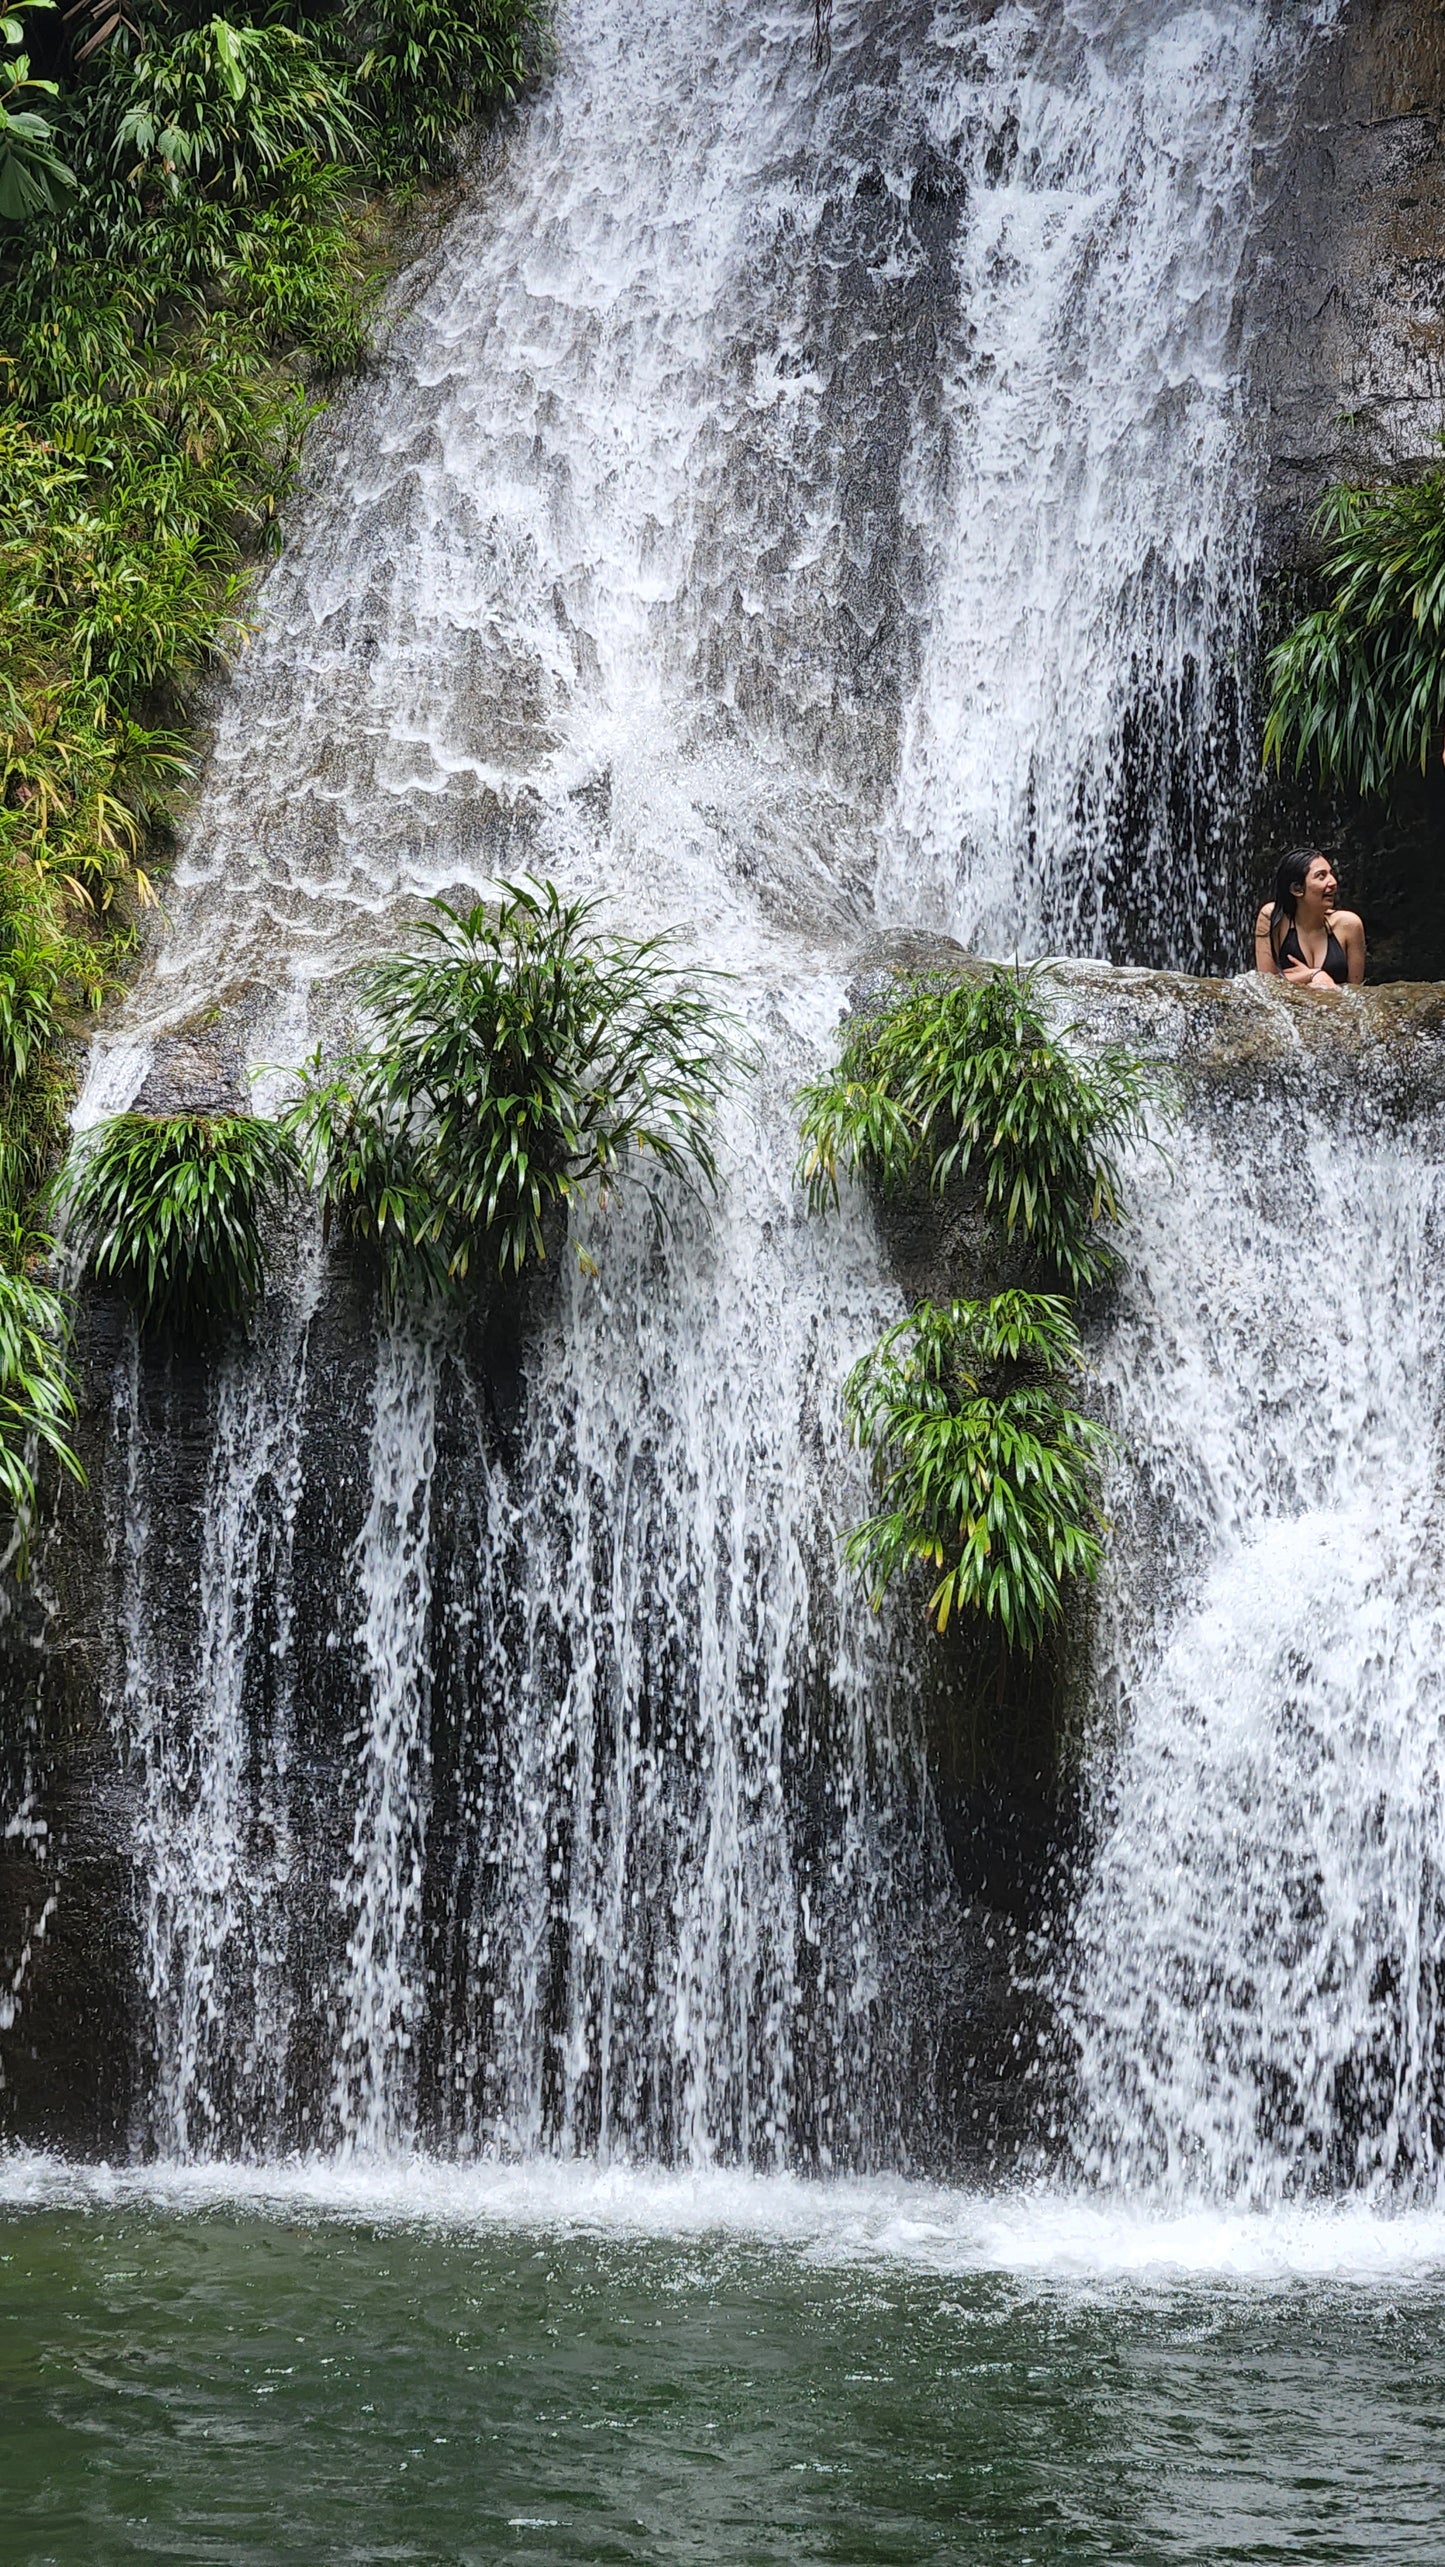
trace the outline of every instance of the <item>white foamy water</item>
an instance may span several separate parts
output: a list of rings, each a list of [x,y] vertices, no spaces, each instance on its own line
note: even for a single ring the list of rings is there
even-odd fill
[[[941,926],[984,953],[1117,953],[1199,969],[1235,951],[1236,864],[1252,753],[1234,683],[1254,639],[1254,495],[1259,463],[1244,395],[1251,271],[1260,205],[1273,183],[1269,147],[1309,39],[1333,8],[1138,6],[1138,0],[1094,0],[1087,6],[941,10],[936,25],[949,67],[928,89],[927,124],[950,160],[961,208],[951,264],[962,332],[943,348],[944,398],[935,434],[915,437],[902,476],[902,505],[918,546],[919,666],[904,701],[897,796],[878,877],[884,915]]]
[[[1383,2215],[1359,2204],[1261,2214],[1204,2209],[1167,2216],[1103,2205],[1087,2195],[1040,2188],[992,2194],[879,2178],[831,2182],[733,2172],[669,2174],[657,2169],[543,2160],[458,2166],[418,2156],[371,2169],[300,2158],[260,2168],[227,2163],[130,2169],[74,2166],[42,2155],[0,2154],[0,2212],[153,2212],[428,2227],[460,2236],[538,2234],[774,2250],[803,2265],[909,2272],[947,2281],[997,2276],[1030,2291],[1169,2293],[1200,2283],[1249,2291],[1331,2283],[1355,2289],[1436,2284],[1445,2273],[1445,2220],[1434,2214]]]
[[[1085,1874],[1061,1988],[1081,2073],[1077,2155],[1092,2174],[1130,2191],[1277,2202],[1317,2189],[1433,2199],[1439,2191],[1445,2058],[1445,1716],[1440,1548],[1443,1413],[1435,1350],[1445,1318],[1439,1207],[1445,1128],[1437,1107],[1397,1121],[1366,1069],[1324,1062],[1317,1042],[1313,1064],[1271,1078],[1248,1115],[1220,1106],[1181,1135],[1172,1183],[1140,1171],[1123,1311],[1101,1354],[1129,1451],[1100,1673],[1117,1740],[1095,1779],[1097,1849]]]
[[[573,0],[558,25],[559,67],[401,305],[384,364],[314,435],[308,491],[221,710],[203,792],[169,898],[174,928],[129,1011],[135,1026],[186,1016],[199,986],[301,1033],[308,982],[372,943],[401,902],[518,864],[614,894],[631,924],[676,923],[713,958],[786,975],[802,950],[846,948],[873,918],[944,925],[991,951],[1124,948],[1188,966],[1228,909],[1246,744],[1236,735],[1228,669],[1250,635],[1255,456],[1244,394],[1248,284],[1295,75],[1328,5],[1283,11],[1263,0],[837,9],[832,70],[820,76],[794,12]],[[1137,892],[1168,850],[1170,926]]]

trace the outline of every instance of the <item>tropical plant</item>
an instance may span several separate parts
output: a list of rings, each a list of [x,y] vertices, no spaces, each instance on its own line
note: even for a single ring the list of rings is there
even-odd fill
[[[873,1451],[882,1509],[848,1536],[845,1556],[865,1574],[875,1608],[899,1573],[922,1567],[934,1579],[927,1607],[940,1633],[962,1612],[997,1627],[1009,1647],[1027,1656],[1063,1614],[1070,1582],[1093,1580],[1102,1560],[1101,1461],[1111,1442],[1105,1430],[1066,1401],[1060,1382],[1082,1366],[1078,1334],[1065,1299],[1012,1290],[988,1300],[923,1305],[885,1332],[875,1349],[854,1367],[844,1387],[845,1409],[855,1441]]]
[[[359,91],[374,123],[373,162],[390,179],[420,176],[445,166],[457,123],[515,96],[527,75],[529,50],[539,35],[541,13],[531,0],[509,8],[463,9],[453,0],[382,0],[371,19],[373,35],[356,73]]]
[[[192,1114],[157,1116],[131,1111],[110,1119],[81,1137],[57,1183],[57,1194],[93,1276],[129,1298],[145,1326],[193,1333],[246,1318],[263,1288],[265,1269],[264,1224],[301,1179],[293,1142],[276,1125],[256,1116]]]
[[[283,171],[293,156],[334,163],[357,157],[361,147],[357,109],[340,77],[328,69],[300,33],[281,24],[238,25],[214,16],[207,25],[186,30],[164,44],[152,40],[126,60],[116,79],[123,84],[111,148],[112,165],[135,187],[155,180],[175,195],[188,183],[244,200]]]
[[[77,1407],[66,1354],[69,1315],[57,1292],[35,1279],[24,1263],[0,1263],[0,1501],[18,1527],[22,1562],[34,1521],[37,1495],[36,1470],[40,1452],[47,1452],[69,1476],[82,1481],[85,1474],[68,1438]],[[5,1246],[12,1254],[19,1243],[18,1224],[6,1224]],[[49,1242],[30,1240],[23,1243],[31,1254],[48,1246]]]
[[[31,78],[28,56],[19,51],[0,67],[0,228],[25,224],[35,217],[60,213],[76,186],[75,174],[60,156],[52,114],[32,102],[59,97],[57,83]],[[22,0],[0,14],[0,44],[9,50],[24,43],[23,14],[52,5],[52,0]]]
[[[53,1038],[56,1015],[69,976],[67,953],[36,915],[19,912],[0,919],[0,1102],[22,1084]]]
[[[1384,796],[1408,766],[1424,767],[1438,750],[1445,721],[1445,472],[1436,471],[1413,483],[1333,488],[1321,505],[1316,529],[1322,544],[1319,572],[1326,600],[1293,628],[1268,656],[1270,699],[1264,738],[1265,758],[1368,796]]]
[[[840,1175],[875,1182],[888,1194],[923,1174],[935,1193],[973,1175],[989,1222],[1043,1278],[1077,1291],[1103,1281],[1115,1261],[1103,1231],[1120,1213],[1120,1179],[1115,1152],[1142,1131],[1159,1083],[1145,1066],[1115,1046],[1083,1058],[1050,1031],[1042,1011],[1039,972],[998,968],[974,979],[922,978],[909,981],[895,1000],[849,1024],[838,1069],[801,1091],[801,1174],[814,1210],[837,1200]]]
[[[565,900],[553,884],[505,883],[498,906],[460,913],[437,901],[423,924],[421,949],[378,962],[361,975],[360,994],[378,1027],[378,1040],[328,1067],[317,1054],[284,1121],[332,1212],[381,1251],[392,1295],[456,1293],[482,1264],[514,1273],[545,1253],[548,1218],[593,1182],[640,1181],[661,1221],[668,1203],[658,1179],[697,1194],[716,1188],[711,1118],[735,1067],[727,1026],[707,988],[678,976],[667,937],[636,940],[598,932],[596,900]]]

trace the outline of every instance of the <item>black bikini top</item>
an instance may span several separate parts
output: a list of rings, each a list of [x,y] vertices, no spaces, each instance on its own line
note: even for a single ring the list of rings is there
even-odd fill
[[[1278,949],[1278,959],[1281,967],[1290,962],[1303,965],[1307,969],[1322,969],[1339,987],[1347,986],[1349,977],[1348,960],[1342,945],[1331,929],[1327,929],[1327,941],[1324,959],[1320,965],[1311,965],[1302,952],[1295,925],[1292,921]]]

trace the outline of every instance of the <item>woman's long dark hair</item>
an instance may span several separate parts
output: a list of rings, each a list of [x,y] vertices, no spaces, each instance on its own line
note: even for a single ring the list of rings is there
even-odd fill
[[[1283,942],[1295,922],[1298,894],[1303,888],[1310,864],[1318,858],[1325,858],[1323,850],[1316,848],[1297,848],[1286,854],[1277,867],[1273,891],[1273,910],[1270,923],[1270,944],[1274,960],[1278,965]]]

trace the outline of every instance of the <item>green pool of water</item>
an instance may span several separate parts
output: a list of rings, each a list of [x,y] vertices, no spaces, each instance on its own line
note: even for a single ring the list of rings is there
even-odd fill
[[[1379,2561],[1437,2567],[1445,2556],[1445,2286],[1432,2263],[1340,2279],[1324,2272],[1083,2271],[1061,2250],[1022,2270],[989,2270],[938,2222],[894,2221],[887,2240],[796,2218],[784,2235],[578,2223],[378,2217],[353,2203],[159,2202],[126,2192],[47,2196],[0,2205],[0,2557],[7,2567],[110,2567],[110,2562],[427,2562],[427,2567],[778,2562],[999,2562],[999,2567],[1058,2567],[1058,2562]],[[1026,2206],[1008,2233],[1028,2241]]]

